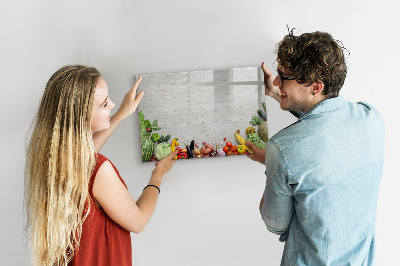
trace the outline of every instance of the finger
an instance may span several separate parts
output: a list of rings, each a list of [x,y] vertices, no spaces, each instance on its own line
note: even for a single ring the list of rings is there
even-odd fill
[[[264,63],[264,61],[261,66],[263,71],[265,75],[270,76],[271,74],[271,73],[267,68]]]
[[[144,93],[142,90],[140,93],[139,91],[139,93],[136,97],[134,101],[137,101],[138,105],[143,97]]]
[[[176,155],[177,157],[178,152],[176,149],[175,151],[171,153],[168,157],[170,157],[170,159],[173,159]]]
[[[138,87],[142,80],[142,76],[140,76],[136,81],[133,86],[131,90],[131,91],[135,96],[136,94],[136,92]]]
[[[253,151],[256,151],[254,150],[258,148],[251,142],[249,141],[246,141],[245,144],[247,147]]]

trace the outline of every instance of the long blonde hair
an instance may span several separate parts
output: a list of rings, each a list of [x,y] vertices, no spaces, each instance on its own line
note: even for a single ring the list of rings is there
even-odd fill
[[[84,203],[89,199],[88,184],[95,161],[95,152],[93,146],[90,127],[91,122],[94,93],[100,74],[95,68],[77,65],[63,67],[53,74],[47,84],[33,125],[33,129],[27,149],[25,175],[25,202],[27,217],[26,231],[30,233],[30,239],[33,265],[67,265],[74,255],[74,250],[78,249],[82,230],[82,225],[90,211],[89,204]]]

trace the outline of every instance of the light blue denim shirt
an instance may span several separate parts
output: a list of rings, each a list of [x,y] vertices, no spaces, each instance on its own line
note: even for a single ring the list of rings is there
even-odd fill
[[[281,265],[373,265],[374,257],[374,231],[378,194],[382,173],[384,154],[384,124],[379,112],[372,106],[365,103],[352,103],[339,96],[321,102],[305,113],[301,115],[298,121],[274,135],[267,143],[265,160],[267,180],[261,214],[266,225],[271,232],[281,235],[280,241],[285,241],[285,245]]]

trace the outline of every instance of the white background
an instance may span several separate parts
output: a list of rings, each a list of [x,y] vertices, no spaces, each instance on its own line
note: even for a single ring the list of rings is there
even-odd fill
[[[45,85],[51,74],[63,65],[79,63],[96,66],[103,74],[108,84],[113,102],[120,103],[126,91],[131,88],[135,75],[252,66],[259,66],[263,60],[269,68],[275,69],[275,45],[287,32],[286,25],[297,28],[299,33],[321,30],[329,32],[350,51],[348,77],[340,94],[352,101],[365,101],[377,106],[386,122],[386,158],[378,205],[376,232],[379,265],[393,265],[398,263],[398,221],[400,206],[397,194],[399,185],[399,113],[397,104],[399,96],[399,38],[400,22],[397,1],[384,0],[378,1],[254,1],[209,1],[131,1],[17,1],[1,1],[0,8],[0,46],[1,108],[3,119],[1,124],[0,235],[0,260],[2,265],[29,265],[29,255],[23,236],[24,217],[23,206],[23,179],[25,139]],[[264,168],[243,156],[230,158],[178,161],[164,180],[156,212],[145,230],[137,235],[132,234],[134,265],[279,265],[283,244],[278,241],[278,236],[268,232],[258,213],[258,206],[265,184]],[[102,150],[117,166],[133,197],[137,198],[148,180],[154,165],[141,163],[139,148],[138,121],[135,113],[131,119],[124,121]],[[270,133],[273,134],[293,121],[291,115],[279,110],[279,106],[268,99]]]

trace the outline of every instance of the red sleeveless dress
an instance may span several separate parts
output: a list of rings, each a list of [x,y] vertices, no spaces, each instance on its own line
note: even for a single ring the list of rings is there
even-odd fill
[[[96,206],[93,194],[93,186],[96,175],[100,167],[105,161],[110,161],[104,156],[97,153],[96,156],[96,164],[89,182],[90,208],[90,212],[83,225],[82,230],[82,234],[79,249],[75,251],[75,255],[69,265],[74,266],[94,266],[106,266],[117,265],[119,266],[132,265],[132,253],[130,232],[126,230],[113,221],[104,211]],[[126,185],[115,166],[110,162],[114,168],[122,183],[126,186]]]

